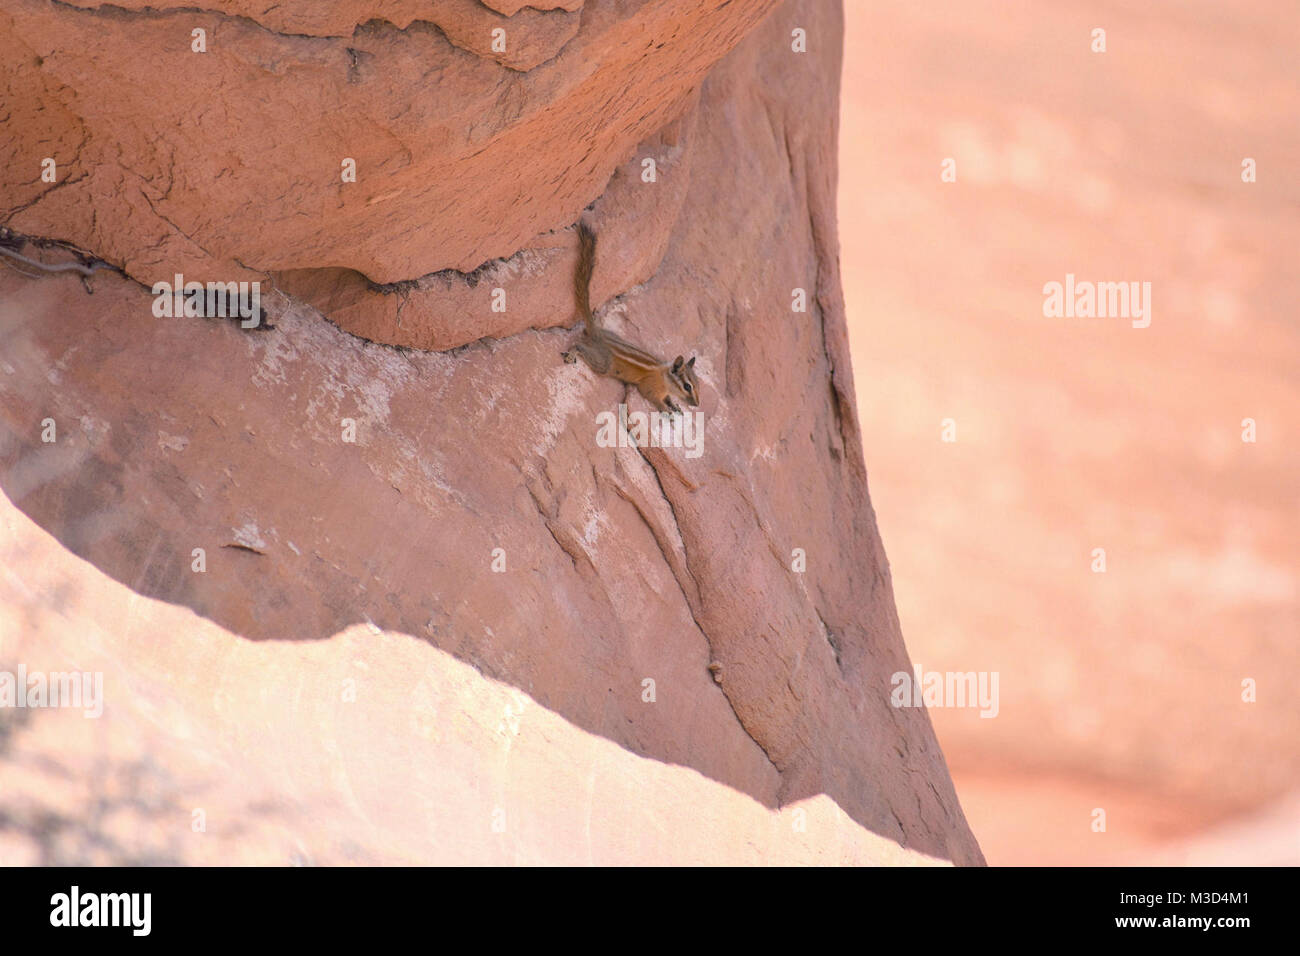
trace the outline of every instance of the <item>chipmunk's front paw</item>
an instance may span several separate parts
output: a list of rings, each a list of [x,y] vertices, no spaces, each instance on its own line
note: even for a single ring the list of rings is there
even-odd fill
[[[576,357],[571,350],[562,352],[561,355],[564,362],[568,364],[572,364],[576,361]]]

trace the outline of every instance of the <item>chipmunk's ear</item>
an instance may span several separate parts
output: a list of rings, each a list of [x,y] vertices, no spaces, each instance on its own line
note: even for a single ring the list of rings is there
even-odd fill
[[[678,355],[675,359],[672,365],[672,371],[676,372],[680,370],[683,365],[684,360],[682,355]]]
[[[686,363],[686,368],[692,368],[696,360],[696,356],[692,356]]]

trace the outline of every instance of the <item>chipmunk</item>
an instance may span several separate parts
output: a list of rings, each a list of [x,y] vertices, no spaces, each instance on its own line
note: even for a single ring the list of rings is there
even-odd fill
[[[677,398],[694,407],[699,405],[698,386],[694,371],[695,356],[686,361],[680,355],[670,364],[601,327],[594,317],[589,298],[589,284],[594,264],[595,237],[584,221],[577,224],[580,252],[575,277],[575,296],[585,324],[584,334],[574,348],[562,353],[563,361],[572,364],[580,354],[593,371],[635,386],[640,393],[659,410],[681,413],[673,399]]]

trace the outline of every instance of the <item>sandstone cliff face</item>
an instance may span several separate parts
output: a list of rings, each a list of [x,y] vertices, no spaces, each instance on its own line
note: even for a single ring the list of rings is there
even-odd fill
[[[277,18],[237,1],[202,11],[19,3],[0,13],[0,63],[14,137],[1,161],[0,223],[19,233],[66,241],[121,268],[88,280],[0,275],[0,485],[13,503],[72,552],[135,593],[197,612],[191,658],[186,627],[155,610],[136,628],[113,593],[93,650],[122,676],[108,706],[148,721],[177,708],[204,739],[241,739],[222,761],[281,772],[250,773],[248,788],[339,798],[366,789],[364,820],[397,844],[422,830],[390,794],[449,765],[505,788],[532,828],[506,829],[517,859],[562,860],[556,802],[582,798],[583,782],[565,773],[543,794],[544,746],[523,779],[493,774],[536,708],[532,733],[600,738],[649,762],[626,765],[599,743],[582,745],[595,767],[645,780],[648,799],[729,802],[726,790],[652,784],[654,761],[685,766],[772,809],[827,797],[851,819],[853,850],[838,857],[774,849],[773,858],[893,862],[878,836],[930,858],[980,863],[925,712],[889,706],[890,674],[909,669],[866,483],[840,288],[835,206],[841,15],[827,3],[347,3]],[[661,354],[697,354],[706,431],[698,458],[679,448],[599,447],[597,414],[641,398],[558,357],[573,342],[573,223],[586,208],[600,238],[592,296],[607,324]],[[155,318],[147,285],[178,272],[197,280],[261,279],[272,329],[201,318]],[[79,639],[65,629],[104,586],[89,568],[37,575],[10,598],[46,625],[72,657]],[[491,722],[438,688],[463,680],[446,654],[527,696],[495,743],[470,731]],[[273,642],[250,654],[244,640],[343,642],[365,695],[385,707],[338,710],[340,658]],[[498,800],[480,793],[484,836],[428,845],[424,860],[502,860],[487,823]],[[223,684],[265,688],[236,707],[201,707],[189,663]],[[648,825],[610,799],[589,803],[583,820],[599,835]],[[601,860],[679,859],[671,829]],[[393,656],[441,676],[388,695]],[[7,554],[49,554],[17,516],[7,521]],[[789,832],[794,841],[844,841],[842,827]],[[366,732],[415,736],[363,753]],[[39,182],[43,155],[59,159],[58,185]],[[189,53],[191,28],[207,28],[208,53]],[[357,159],[358,182],[340,183],[342,158]],[[504,21],[506,54],[482,38]],[[340,828],[365,845],[367,831],[348,816]],[[548,759],[570,760],[577,745],[555,743]],[[710,860],[745,858],[724,840]],[[792,51],[793,29],[806,30],[808,53]],[[57,442],[41,441],[43,420],[56,421]],[[157,74],[180,79],[160,96]]]

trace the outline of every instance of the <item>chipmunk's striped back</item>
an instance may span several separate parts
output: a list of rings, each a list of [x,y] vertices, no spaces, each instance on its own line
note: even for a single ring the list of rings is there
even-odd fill
[[[602,333],[605,340],[624,362],[632,366],[649,370],[664,368],[668,364],[656,356],[602,327]]]

